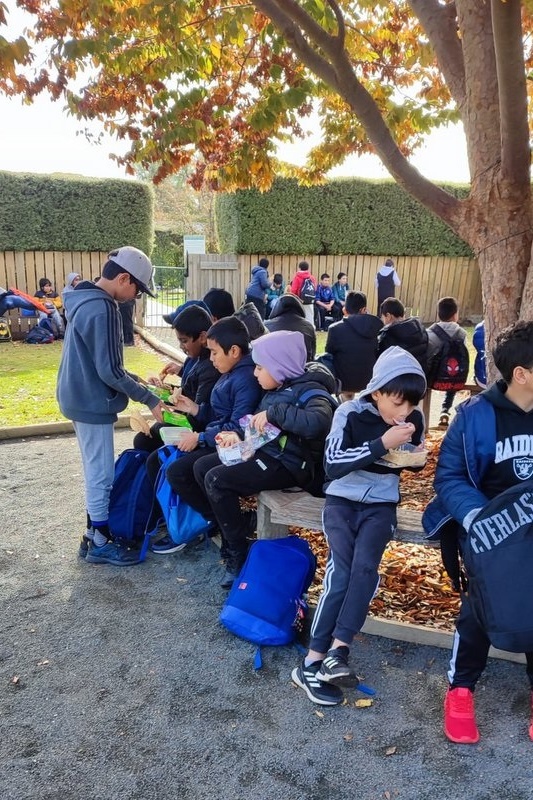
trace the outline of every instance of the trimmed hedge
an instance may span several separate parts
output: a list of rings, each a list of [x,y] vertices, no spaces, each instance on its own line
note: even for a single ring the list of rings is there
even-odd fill
[[[0,172],[0,251],[106,251],[126,244],[135,246],[150,254],[153,244],[153,191],[150,185],[138,181],[94,179],[77,176],[50,176],[31,174]]]
[[[285,254],[329,254],[412,255],[473,256],[471,249],[443,223],[423,208],[420,204],[393,181],[369,181],[358,179],[335,180],[315,187],[302,187],[293,179],[277,179],[270,191],[245,190],[218,196],[216,204],[216,219],[221,252]],[[467,196],[468,186],[442,185],[446,190],[457,196]]]

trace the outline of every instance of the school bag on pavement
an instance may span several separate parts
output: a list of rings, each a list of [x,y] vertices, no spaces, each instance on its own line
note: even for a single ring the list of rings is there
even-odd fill
[[[316,569],[316,559],[307,541],[297,536],[292,535],[283,538],[257,540],[251,546],[246,560],[241,571],[236,579],[220,614],[220,621],[229,631],[240,637],[258,645],[253,666],[258,670],[262,665],[260,647],[264,645],[284,645],[292,643],[302,626],[307,610],[305,595],[313,579]]]
[[[314,283],[311,277],[309,276],[305,278],[302,284],[299,295],[301,300],[304,305],[312,304],[315,300],[316,292]]]
[[[166,471],[169,465],[186,454],[176,447],[165,446],[158,449],[158,457],[161,464],[156,482],[155,495],[161,508],[168,532],[175,544],[187,544],[193,541],[201,534],[207,534],[212,525],[205,517],[186,503],[175,493],[166,478]]]
[[[481,510],[472,523],[466,538],[463,555],[468,581],[468,595],[473,613],[494,647],[511,652],[533,652],[533,480],[528,480],[512,487],[495,497]],[[527,474],[531,472],[531,461],[525,457],[523,467]]]
[[[109,511],[109,526],[114,536],[141,546],[141,562],[145,558],[148,547],[150,536],[146,529],[153,506],[154,490],[146,472],[146,461],[150,453],[143,450],[130,448],[122,452],[116,460],[113,484],[110,496]]]
[[[439,391],[459,390],[463,389],[468,379],[469,367],[469,352],[464,340],[453,338],[436,323],[431,329],[441,341],[442,345],[431,371],[432,373],[429,377],[429,387]]]

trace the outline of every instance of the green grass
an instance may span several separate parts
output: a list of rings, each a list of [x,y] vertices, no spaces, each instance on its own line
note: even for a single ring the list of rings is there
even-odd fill
[[[56,378],[61,354],[62,342],[56,342],[48,345],[30,346],[22,342],[0,342],[0,372],[2,389],[0,399],[0,427],[8,427],[63,420],[55,399]],[[146,345],[125,348],[125,365],[128,370],[145,378],[149,375],[160,371],[162,363],[168,362],[167,357],[158,354]],[[327,333],[317,333],[317,355],[325,352]],[[471,370],[473,370],[475,351],[471,344],[473,328],[467,328],[469,350],[471,354]],[[144,409],[142,405],[131,402],[130,407]]]
[[[31,346],[21,342],[0,342],[0,369],[1,379],[0,412],[0,427],[7,427],[65,420],[59,410],[55,397],[56,378],[62,349],[62,342],[36,346]],[[145,378],[150,374],[159,372],[163,363],[169,360],[144,345],[124,349],[125,367],[133,373]],[[145,409],[142,405],[131,403],[131,407]]]

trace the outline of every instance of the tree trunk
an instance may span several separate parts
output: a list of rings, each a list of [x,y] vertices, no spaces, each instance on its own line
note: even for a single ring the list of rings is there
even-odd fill
[[[460,210],[461,219],[456,219],[455,230],[473,249],[478,259],[481,281],[486,333],[487,353],[491,351],[497,334],[504,328],[519,319],[533,319],[533,291],[527,291],[526,278],[531,270],[532,246],[533,240],[531,198],[529,186],[521,192],[516,186],[500,180],[496,171],[493,179],[488,175],[472,189],[472,193]]]

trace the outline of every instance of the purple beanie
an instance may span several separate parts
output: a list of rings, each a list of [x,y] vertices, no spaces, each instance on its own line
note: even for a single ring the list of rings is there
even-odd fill
[[[302,333],[295,331],[277,331],[263,335],[252,342],[252,356],[254,363],[259,365],[266,369],[277,382],[281,383],[290,378],[298,377],[304,373],[307,357],[304,337]]]

